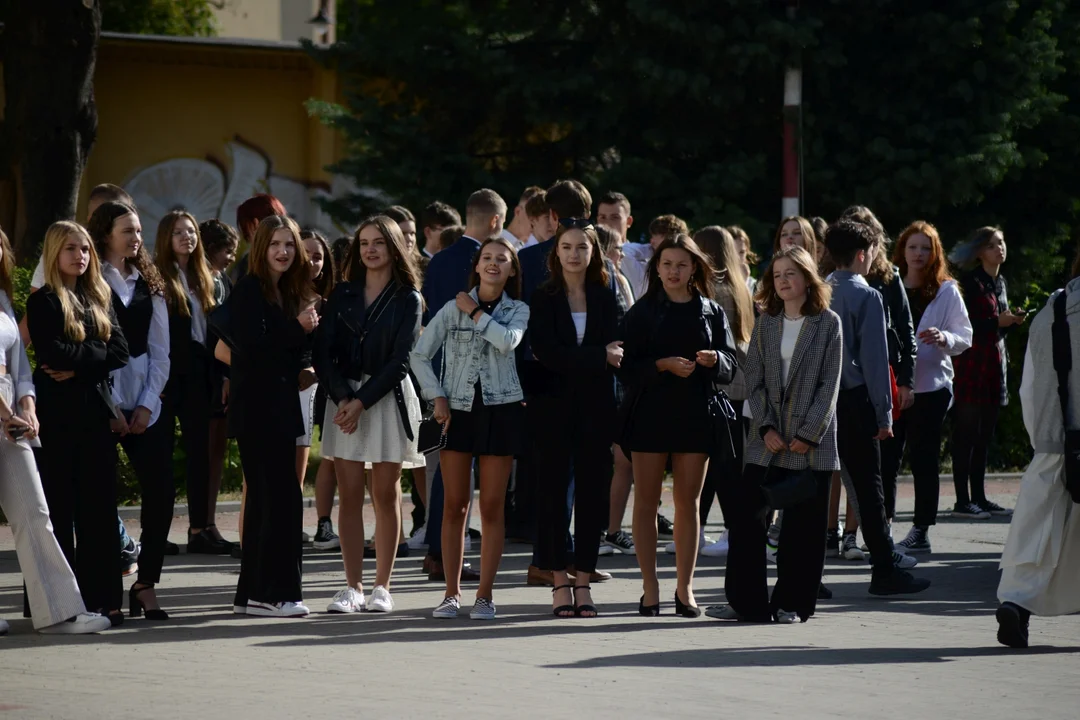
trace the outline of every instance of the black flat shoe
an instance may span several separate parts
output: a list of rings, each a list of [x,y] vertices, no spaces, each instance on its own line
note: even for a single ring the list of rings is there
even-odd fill
[[[574,597],[575,601],[574,612],[575,616],[581,618],[593,618],[598,616],[598,610],[594,605],[586,603],[578,605],[576,599],[576,593],[580,590],[586,590],[591,591],[591,587],[587,585],[583,586],[574,586]],[[585,615],[582,613],[593,613],[590,615]]]
[[[562,619],[575,617],[576,611],[575,605],[570,605],[561,605],[553,608],[553,615]],[[553,597],[558,590],[565,589],[569,589],[573,590],[573,586],[569,584],[556,586],[552,590]]]
[[[999,625],[997,636],[998,642],[1008,647],[1019,649],[1027,648],[1029,644],[1029,623],[1030,613],[1014,603],[1005,602],[996,610],[996,619]]]
[[[231,553],[233,544],[223,539],[216,538],[205,530],[193,534],[189,529],[187,543],[187,554],[194,554],[217,555],[227,555]]]
[[[132,586],[129,592],[129,616],[133,618],[141,617],[145,613],[146,620],[155,621],[165,621],[169,619],[168,614],[163,610],[159,608],[155,609],[146,609],[139,597],[140,594],[149,589],[153,589],[154,585],[144,585],[141,587]]]
[[[174,556],[180,554],[180,550],[178,545],[170,541],[166,541],[164,551],[164,555],[169,556]]]
[[[817,594],[817,599],[822,600],[829,600],[833,598],[833,592],[822,582],[819,586]]]
[[[660,615],[660,604],[648,605],[648,606],[644,604],[644,595],[640,598],[638,611],[641,616],[648,617],[655,617]]]
[[[124,617],[122,611],[118,609],[110,612],[107,615],[112,627],[117,627],[122,625],[124,621]]]
[[[701,611],[699,607],[685,604],[679,599],[677,592],[675,594],[675,614],[687,618],[695,618],[700,617]]]

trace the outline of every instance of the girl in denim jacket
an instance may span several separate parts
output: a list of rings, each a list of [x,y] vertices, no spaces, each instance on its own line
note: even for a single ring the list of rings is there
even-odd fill
[[[522,340],[529,320],[529,306],[519,300],[521,271],[517,254],[506,240],[499,237],[486,240],[474,256],[470,289],[442,307],[425,329],[411,354],[411,369],[419,382],[424,399],[434,402],[434,418],[443,425],[447,441],[439,456],[444,482],[443,561],[447,585],[445,598],[432,614],[437,618],[455,618],[460,608],[460,572],[463,561],[464,525],[470,498],[470,475],[473,456],[479,456],[482,529],[485,539],[481,562],[481,578],[471,619],[493,619],[496,614],[491,592],[503,549],[504,527],[504,499],[514,454],[520,451],[524,418],[521,389],[515,365],[515,349]],[[441,375],[436,375],[432,360],[441,352]]]

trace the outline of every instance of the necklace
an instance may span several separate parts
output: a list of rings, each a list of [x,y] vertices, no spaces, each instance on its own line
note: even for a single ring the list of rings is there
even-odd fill
[[[784,319],[791,321],[796,321],[802,319],[803,317],[801,314],[797,316],[793,317],[789,316],[785,311],[784,315]]]

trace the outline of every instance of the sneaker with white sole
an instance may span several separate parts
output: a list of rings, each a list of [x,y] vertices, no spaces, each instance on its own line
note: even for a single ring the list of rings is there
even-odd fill
[[[448,596],[433,610],[432,617],[439,619],[453,619],[458,617],[461,605],[458,597],[454,596]]]
[[[658,513],[657,518],[658,540],[665,541],[672,541],[674,538],[674,529],[673,522],[666,517]]]
[[[924,553],[931,553],[932,549],[928,534],[928,529],[913,525],[907,536],[896,544],[897,549],[905,554]]]
[[[906,570],[913,568],[918,564],[917,558],[903,553],[896,550],[892,550],[891,555],[893,564],[897,569]],[[872,562],[871,556],[867,553],[866,558],[867,562]]]
[[[421,527],[408,539],[407,543],[410,550],[424,550],[428,549],[428,544],[426,540],[426,527]]]
[[[987,499],[983,499],[974,503],[982,510],[989,513],[993,516],[1013,516],[1013,510],[1001,506]]]
[[[0,619],[0,636],[6,635],[9,631],[10,627],[7,621]]]
[[[601,539],[601,543],[598,549],[598,556],[613,556],[615,552],[614,548],[603,543]]]
[[[100,614],[86,612],[78,615],[66,621],[42,628],[37,631],[41,634],[49,635],[56,634],[87,634],[98,633],[111,628],[112,624],[109,618]]]
[[[289,601],[273,603],[267,603],[253,600],[249,600],[247,608],[247,614],[256,616],[286,618],[303,617],[308,615],[310,611],[307,607],[300,602]]]
[[[841,554],[841,537],[838,529],[828,529],[826,537],[826,545],[825,558],[838,558]]]
[[[636,553],[634,542],[632,536],[623,530],[619,530],[614,533],[608,533],[603,540],[603,545],[621,553],[627,555],[635,555]]]
[[[242,615],[247,614],[247,605],[235,605],[235,603],[232,607],[232,612],[235,614]]]
[[[318,520],[318,528],[313,540],[313,545],[314,549],[323,551],[340,549],[340,541],[339,537],[334,531],[332,522],[330,518],[325,517]]]
[[[738,613],[729,605],[719,605],[717,606],[711,606],[707,607],[704,614],[708,617],[719,620],[736,621],[741,620],[742,616]]]
[[[700,555],[702,548],[712,543],[713,539],[705,534],[703,529],[699,536],[698,551]],[[674,555],[676,552],[676,547],[673,540],[665,545],[665,553]]]
[[[391,613],[394,607],[394,602],[391,595],[384,585],[376,585],[372,591],[370,599],[368,600],[366,608],[368,612]]]
[[[334,597],[327,607],[327,613],[353,613],[363,611],[365,607],[366,601],[364,594],[353,587],[349,586],[338,592]]]
[[[469,616],[474,620],[493,620],[496,616],[496,607],[492,600],[485,598],[478,597],[475,602]]]
[[[726,557],[729,551],[729,534],[726,529],[722,536],[716,541],[705,546],[700,551],[700,555],[708,557]]]
[[[991,513],[984,510],[971,501],[967,503],[956,503],[950,515],[955,518],[978,519],[990,519]]]
[[[857,542],[856,535],[852,533],[843,535],[842,544],[841,555],[844,559],[856,561],[861,561],[865,559],[865,553],[859,549]]]
[[[797,613],[795,612],[779,609],[776,613],[775,619],[778,624],[793,624],[797,623],[799,619]]]

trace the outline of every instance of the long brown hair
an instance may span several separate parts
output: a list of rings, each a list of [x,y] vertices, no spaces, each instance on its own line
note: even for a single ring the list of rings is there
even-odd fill
[[[950,274],[938,231],[933,225],[925,221],[917,220],[909,225],[902,231],[893,251],[893,263],[899,268],[902,279],[906,277],[908,270],[905,253],[907,240],[915,234],[923,234],[930,240],[930,258],[925,269],[921,294],[927,302],[934,299],[942,284],[952,279]]]
[[[13,284],[12,277],[15,264],[15,261],[11,245],[8,238],[0,227],[0,252],[2,252],[2,258],[0,258],[0,289],[6,293],[10,302],[14,303],[13,292]]]
[[[819,255],[819,246],[815,232],[810,222],[805,218],[801,216],[789,216],[782,219],[777,228],[774,239],[773,251],[774,255],[781,250],[781,236],[784,225],[791,221],[795,221],[799,224],[803,240],[803,247],[809,252],[816,262]]]
[[[748,288],[743,279],[743,270],[734,239],[730,232],[721,226],[713,225],[698,230],[693,237],[694,242],[709,256],[716,270],[716,298],[730,297],[735,311],[728,319],[731,325],[733,336],[737,343],[747,343],[750,339],[754,322],[753,311],[753,302]]]
[[[471,290],[480,285],[480,277],[475,268],[479,263],[485,247],[490,244],[498,244],[506,248],[510,251],[513,274],[508,278],[504,287],[504,292],[513,299],[519,299],[521,294],[521,278],[522,274],[520,261],[517,252],[509,242],[501,236],[495,236],[484,241],[474,254],[471,263],[471,272],[469,280],[469,289]]]
[[[310,276],[310,265],[305,248],[300,238],[300,230],[296,223],[286,216],[272,215],[263,219],[256,229],[249,255],[249,272],[259,280],[264,298],[272,304],[278,304],[276,290],[280,290],[282,308],[289,316],[298,314],[301,309],[315,299]],[[291,233],[296,249],[294,261],[279,279],[276,289],[272,280],[269,262],[267,258],[273,235],[283,228]]]
[[[313,287],[318,296],[322,298],[328,298],[336,283],[337,273],[333,256],[327,241],[318,231],[304,229],[300,234],[302,242],[312,238],[321,246],[323,257],[323,266],[319,275],[312,280]]]
[[[198,222],[192,214],[183,210],[174,210],[165,214],[158,226],[155,248],[155,262],[165,284],[165,299],[171,311],[188,318],[191,314],[187,295],[180,277],[180,269],[177,257],[172,245],[172,234],[176,225],[180,219],[187,219],[193,225],[196,236],[196,244],[189,258],[185,279],[198,300],[204,313],[209,312],[216,304],[214,293],[214,283],[200,233]]]
[[[830,306],[832,287],[818,275],[816,259],[806,250],[797,246],[791,246],[775,252],[766,270],[758,281],[755,301],[769,314],[775,316],[784,311],[784,301],[780,298],[775,289],[773,273],[776,262],[781,259],[786,259],[792,262],[803,275],[807,284],[807,297],[802,308],[802,315],[818,315]]]
[[[106,281],[102,278],[99,258],[92,239],[82,226],[70,221],[57,221],[46,230],[43,251],[43,261],[45,273],[45,282],[59,298],[64,319],[64,334],[72,342],[84,342],[87,338],[84,322],[88,313],[97,332],[97,339],[107,341],[111,338],[112,323],[110,319],[111,291]],[[63,281],[58,262],[59,255],[69,235],[77,235],[86,241],[90,248],[88,264],[85,272],[76,279],[76,293],[69,290]]]
[[[138,217],[136,210],[128,204],[115,201],[108,201],[97,207],[87,224],[87,228],[100,258],[104,259],[107,254],[108,239],[118,219],[131,215]],[[125,263],[128,267],[138,270],[146,283],[151,294],[164,297],[165,282],[142,242],[134,258],[125,258]]]
[[[367,227],[375,226],[385,241],[390,253],[392,276],[397,282],[409,289],[420,290],[420,274],[413,254],[407,251],[403,234],[396,221],[387,215],[379,214],[367,218],[358,227],[354,234],[345,258],[343,273],[343,281],[365,283],[367,269],[362,260],[359,242],[360,233]]]
[[[579,229],[585,236],[591,248],[591,255],[589,264],[586,270],[586,283],[594,283],[608,288],[610,280],[604,261],[604,254],[600,246],[598,233],[595,227],[590,225]],[[566,284],[561,261],[558,256],[558,248],[560,239],[568,232],[575,229],[560,225],[555,236],[555,243],[548,256],[547,265],[549,272],[549,278],[543,285],[549,293],[566,292]]]
[[[644,298],[654,298],[663,292],[663,283],[659,276],[658,268],[661,256],[664,250],[671,249],[678,249],[686,252],[691,256],[693,269],[690,285],[702,296],[712,300],[714,296],[714,286],[716,273],[709,259],[689,235],[680,233],[661,242],[651,258],[646,271],[647,287]]]

